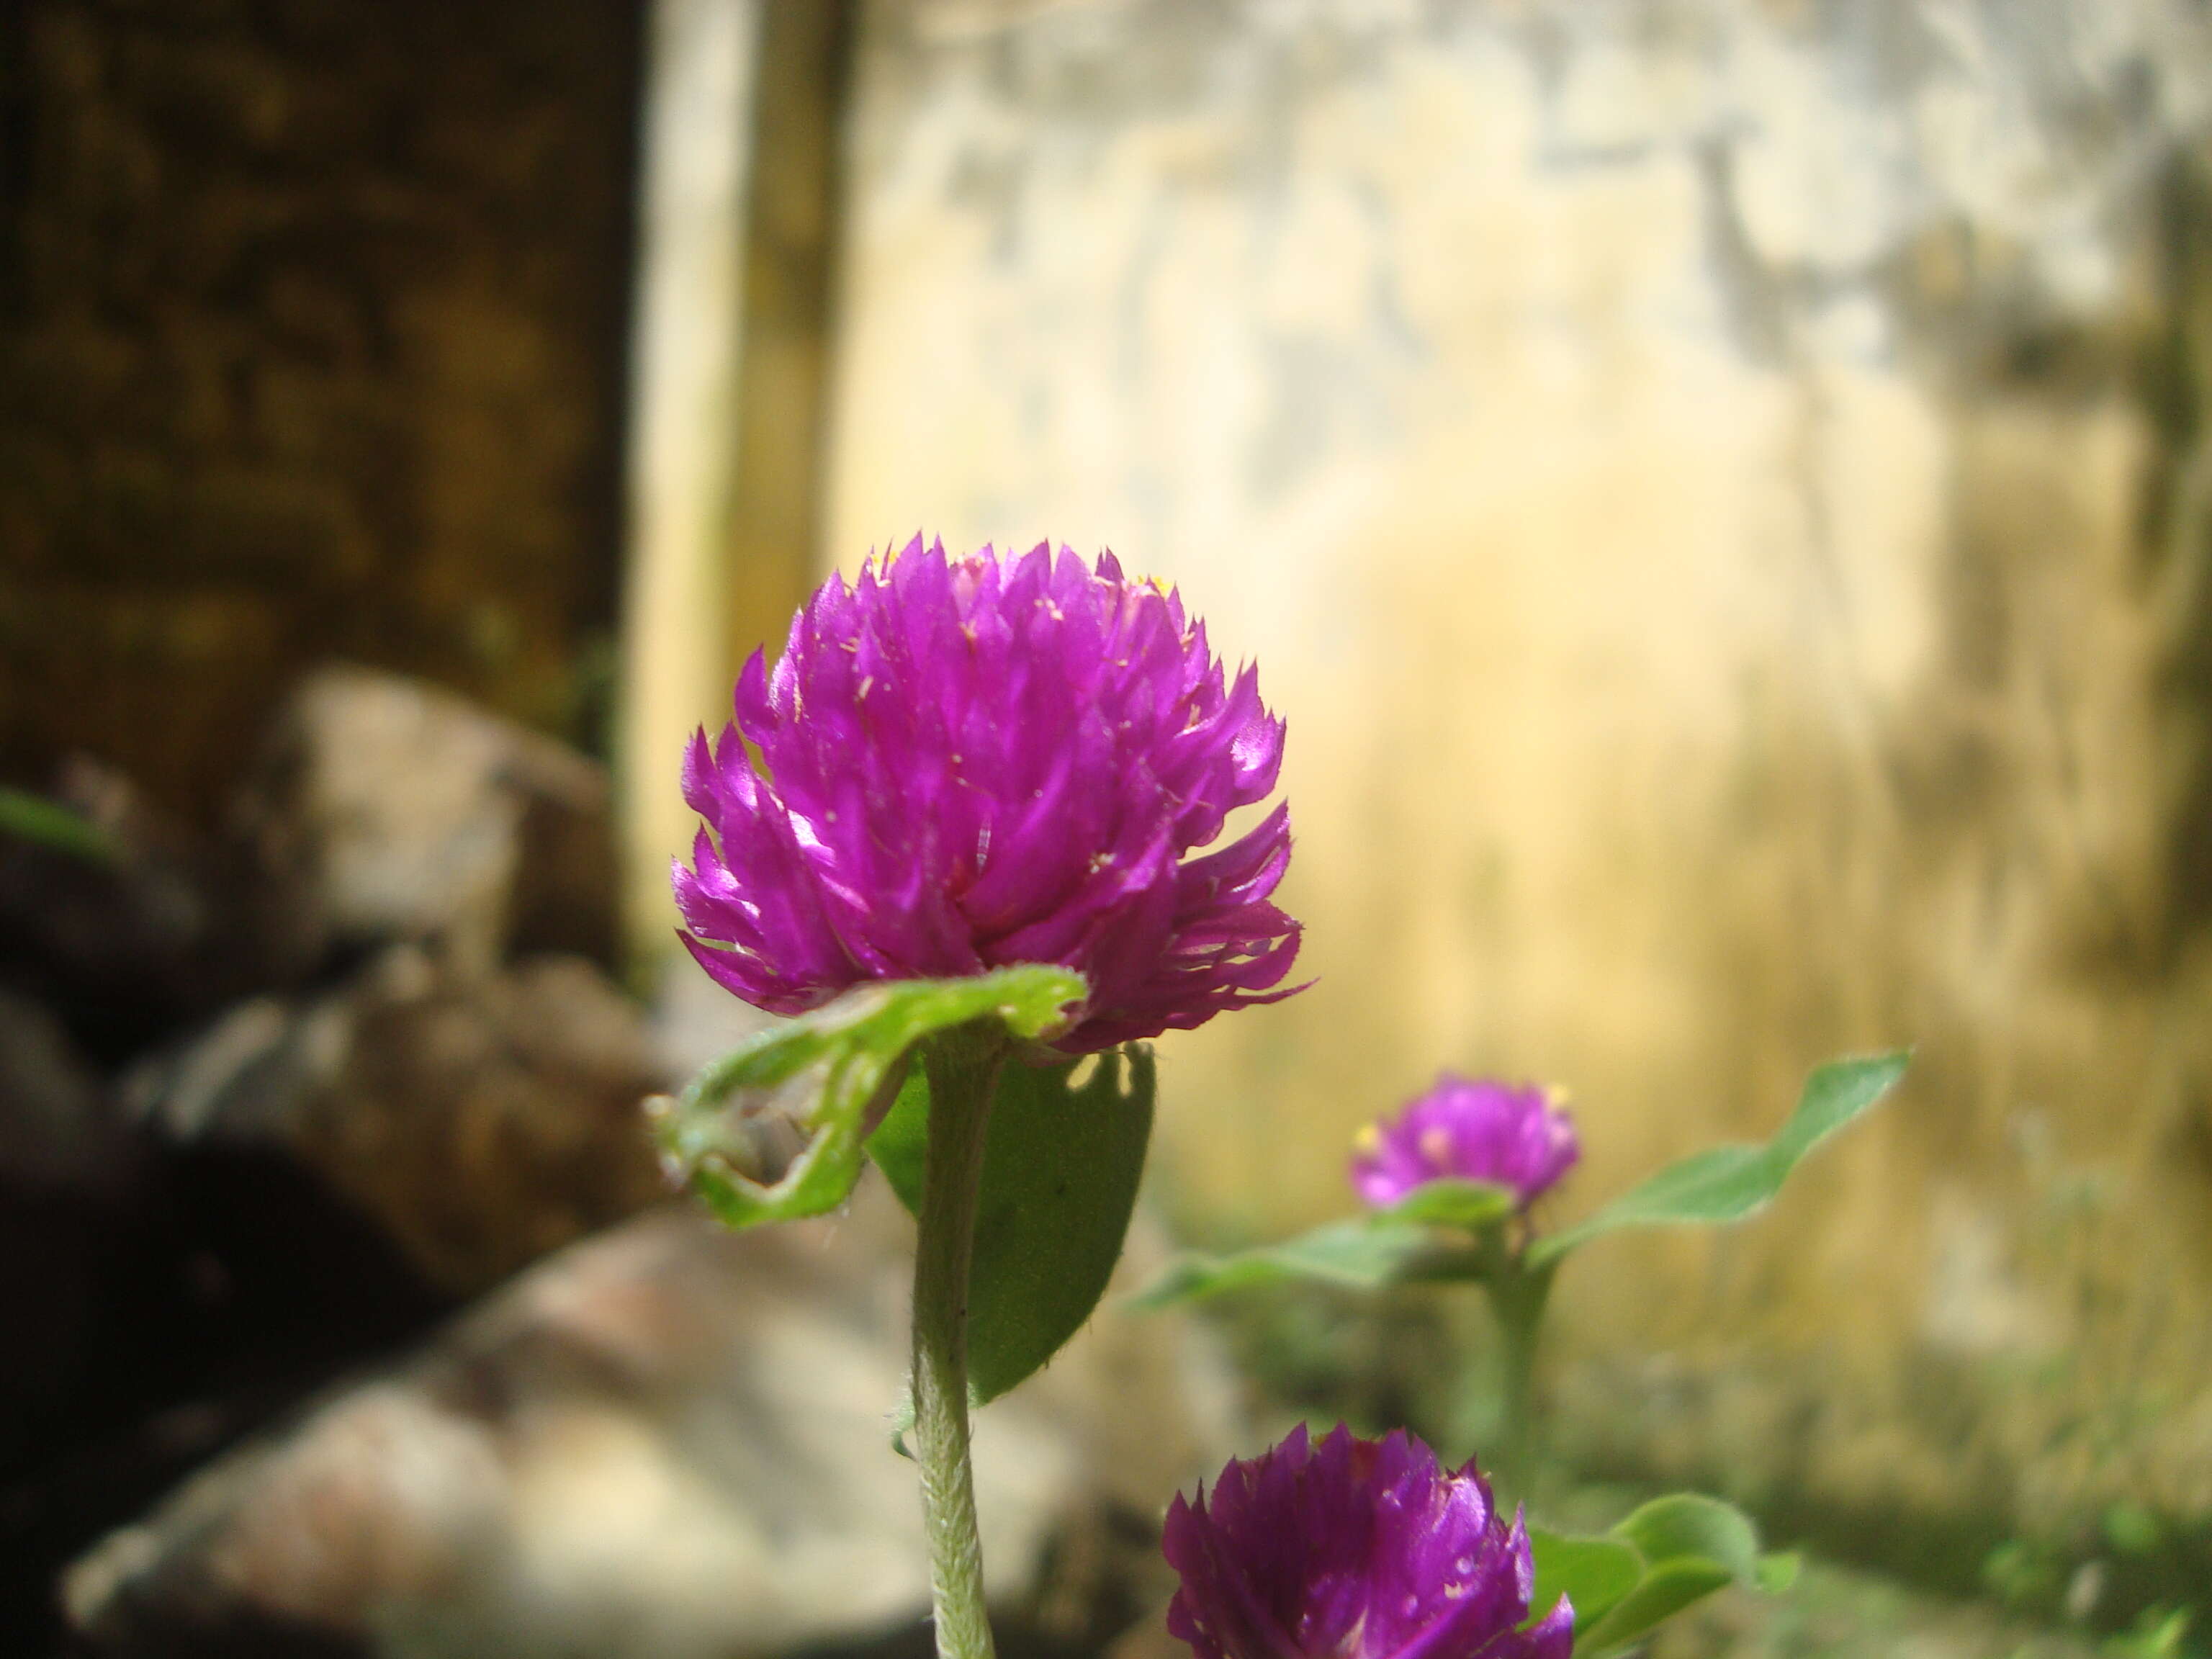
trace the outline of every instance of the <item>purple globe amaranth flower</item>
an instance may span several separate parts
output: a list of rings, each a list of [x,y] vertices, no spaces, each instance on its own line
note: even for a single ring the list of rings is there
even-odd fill
[[[1189,1644],[1199,1659],[1567,1659],[1573,1642],[1573,1612],[1565,1597],[1527,1630],[1534,1575],[1530,1543],[1518,1513],[1510,1527],[1497,1514],[1490,1488],[1472,1463],[1449,1473],[1427,1447],[1399,1430],[1376,1442],[1355,1437],[1341,1425],[1315,1445],[1303,1426],[1261,1457],[1228,1463],[1211,1495],[1175,1498],[1165,1521],[1164,1552],[1182,1578],[1167,1613],[1169,1632]]]
[[[1358,1138],[1351,1163],[1351,1179],[1360,1197],[1370,1206],[1387,1208],[1423,1183],[1443,1177],[1490,1182],[1513,1188],[1522,1209],[1565,1176],[1580,1158],[1580,1143],[1571,1117],[1560,1106],[1564,1093],[1534,1085],[1513,1086],[1494,1079],[1471,1079],[1445,1072],[1429,1092],[1409,1103],[1395,1120],[1370,1124]]]
[[[710,754],[703,731],[689,745],[684,797],[708,823],[673,880],[687,945],[713,977],[745,1000],[779,1014],[803,1012],[860,981],[966,975],[1017,963],[1059,963],[1087,976],[1091,996],[1057,1047],[1075,1054],[1200,1024],[1223,1010],[1277,1000],[1298,948],[1299,925],[1269,902],[1291,854],[1286,806],[1218,850],[1185,859],[1220,836],[1229,814],[1271,793],[1279,771],[1285,726],[1263,707],[1252,666],[1229,680],[1176,592],[1126,578],[1110,553],[1088,566],[1066,548],[952,557],[918,537],[895,555],[824,583],[797,616],[773,670],[756,651],[736,684],[734,719]]]

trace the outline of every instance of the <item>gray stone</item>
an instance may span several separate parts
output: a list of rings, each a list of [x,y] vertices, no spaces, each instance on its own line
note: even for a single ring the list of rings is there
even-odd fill
[[[661,1083],[642,1015],[592,963],[574,957],[532,956],[489,974],[468,970],[419,945],[388,948],[341,990],[313,999],[258,998],[238,1005],[190,1045],[133,1073],[124,1091],[133,1109],[167,1142],[268,1147],[291,1154],[380,1223],[428,1281],[453,1294],[477,1292],[542,1255],[645,1206],[663,1192],[638,1107]]]
[[[258,771],[243,793],[237,817],[270,884],[269,920],[279,957],[309,965],[333,950],[404,940],[428,943],[462,969],[483,972],[516,945],[547,945],[605,953],[612,940],[613,860],[605,774],[586,757],[441,690],[399,677],[343,665],[322,668],[303,683],[278,717]]]
[[[0,989],[0,1180],[10,1185],[105,1188],[113,1185],[124,1158],[119,1127],[109,1110],[98,1079],[75,1049],[61,1022],[49,1009],[34,1001]]]
[[[51,799],[89,825],[106,851],[100,857],[16,836],[0,836],[0,983],[42,1004],[61,1019],[75,1041],[99,1060],[112,1060],[203,1020],[256,977],[259,966],[224,860],[147,799],[129,777],[80,754],[57,769]]]
[[[103,1271],[137,1164],[94,1078],[52,1012],[35,1002],[0,991],[0,1329],[7,1332],[8,1361],[0,1366],[0,1468],[5,1468],[36,1443],[97,1348]]]
[[[845,1215],[734,1236],[685,1207],[657,1211],[556,1256],[471,1311],[411,1361],[333,1392],[293,1425],[222,1458],[139,1523],[111,1535],[67,1574],[64,1597],[76,1632],[100,1654],[163,1654],[222,1630],[295,1629],[343,1650],[398,1656],[714,1659],[873,1639],[917,1625],[927,1586],[914,1468],[889,1449],[886,1427],[904,1372],[910,1223],[872,1180]],[[977,1419],[977,1477],[994,1605],[1017,1640],[1098,1643],[1164,1595],[1152,1540],[1161,1506],[1176,1487],[1217,1466],[1229,1435],[1228,1394],[1218,1361],[1176,1320],[1127,1318],[1109,1306],[1050,1369]]]

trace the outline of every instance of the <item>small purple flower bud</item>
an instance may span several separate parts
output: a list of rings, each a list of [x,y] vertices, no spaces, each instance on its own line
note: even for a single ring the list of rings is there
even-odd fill
[[[1175,1499],[1166,1518],[1163,1548],[1182,1580],[1167,1613],[1168,1627],[1202,1659],[1567,1659],[1573,1640],[1573,1612],[1565,1597],[1528,1629],[1534,1569],[1528,1534],[1517,1512],[1510,1528],[1497,1514],[1490,1488],[1473,1463],[1449,1473],[1427,1447],[1399,1430],[1376,1442],[1358,1438],[1341,1425],[1315,1445],[1303,1426],[1259,1458],[1229,1462],[1210,1496]]]
[[[1565,1176],[1579,1159],[1580,1146],[1571,1119],[1561,1107],[1564,1093],[1533,1085],[1514,1086],[1492,1079],[1469,1079],[1446,1072],[1429,1092],[1409,1103],[1396,1119],[1371,1124],[1360,1133],[1351,1163],[1350,1177],[1360,1197],[1371,1206],[1388,1208],[1425,1182],[1449,1178],[1489,1182],[1514,1188],[1522,1209]]]
[[[1300,926],[1270,902],[1291,855],[1287,809],[1281,805],[1238,840],[1189,859],[1220,836],[1229,815],[1273,792],[1281,762],[1285,726],[1263,706],[1252,666],[1230,679],[1175,592],[1125,577],[1110,553],[1090,567],[1066,548],[1001,556],[988,548],[955,559],[918,537],[894,556],[865,564],[854,584],[833,575],[798,614],[774,668],[756,651],[738,680],[734,720],[712,750],[698,732],[685,757],[684,793],[708,825],[672,873],[685,944],[714,978],[746,1001],[778,1014],[802,1013],[861,981],[969,975],[1019,963],[1058,963],[1085,975],[1092,995],[1058,1047],[1077,1054],[1203,1023],[1221,1011],[1279,1000],[1298,947]]]

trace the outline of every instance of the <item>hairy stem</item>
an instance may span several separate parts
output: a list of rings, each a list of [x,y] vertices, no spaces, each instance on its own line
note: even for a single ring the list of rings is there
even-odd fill
[[[941,1659],[991,1659],[994,1649],[988,1618],[969,1451],[967,1360],[967,1300],[975,1217],[989,1109],[1006,1044],[1002,1030],[981,1023],[953,1030],[932,1041],[923,1054],[931,1094],[915,1283],[913,1324],[915,1450],[921,1474],[926,1531],[930,1554],[937,1652]]]

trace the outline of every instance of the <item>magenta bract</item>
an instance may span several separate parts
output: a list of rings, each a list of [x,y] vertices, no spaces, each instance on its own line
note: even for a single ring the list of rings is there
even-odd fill
[[[1455,1474],[1443,1469],[1430,1449],[1399,1430],[1376,1442],[1358,1438],[1341,1425],[1316,1445],[1302,1426],[1259,1458],[1229,1462],[1210,1495],[1176,1498],[1166,1518],[1164,1552],[1182,1578],[1168,1612],[1168,1627],[1202,1659],[1568,1659],[1574,1616],[1565,1597],[1526,1631],[1534,1576],[1529,1540],[1517,1513],[1510,1527],[1497,1514],[1490,1489],[1472,1462]]]
[[[1570,1115],[1555,1104],[1556,1094],[1536,1085],[1515,1086],[1491,1079],[1471,1079],[1446,1073],[1429,1092],[1409,1103],[1396,1119],[1377,1122],[1362,1133],[1351,1161],[1351,1180],[1363,1200],[1377,1207],[1388,1207],[1427,1181],[1450,1178],[1490,1182],[1514,1188],[1523,1208],[1565,1175],[1579,1159],[1580,1143]]]
[[[1285,727],[1261,703],[1253,667],[1230,680],[1175,592],[1126,578],[1110,554],[1088,566],[1067,549],[952,557],[918,537],[894,556],[824,583],[799,614],[772,671],[757,651],[735,688],[735,719],[713,749],[696,733],[684,768],[684,797],[707,823],[673,881],[688,946],[712,976],[745,1000],[776,1013],[800,1013],[860,981],[965,975],[1017,963],[1059,963],[1086,975],[1092,997],[1059,1047],[1075,1054],[1201,1023],[1224,1010],[1276,1000],[1298,949],[1299,926],[1269,901],[1291,854],[1285,806],[1222,848],[1186,859],[1220,836],[1229,814],[1271,793],[1280,766]]]

